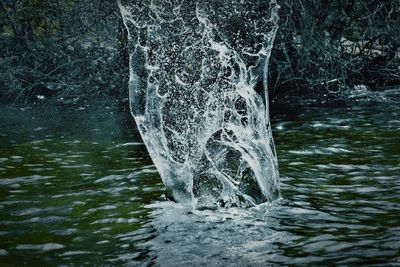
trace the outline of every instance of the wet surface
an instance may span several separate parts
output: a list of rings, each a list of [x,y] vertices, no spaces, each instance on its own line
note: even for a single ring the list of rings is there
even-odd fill
[[[277,115],[272,122],[280,166],[282,199],[278,202],[249,209],[231,209],[195,211],[181,205],[165,201],[162,182],[129,118],[112,108],[86,108],[75,111],[59,108],[31,108],[25,110],[1,107],[0,132],[0,265],[72,265],[135,265],[183,266],[192,265],[241,266],[292,265],[375,264],[381,266],[400,265],[400,108],[400,96],[397,90],[381,92],[356,92],[346,97],[345,104],[338,107],[322,108],[308,108],[297,116]]]

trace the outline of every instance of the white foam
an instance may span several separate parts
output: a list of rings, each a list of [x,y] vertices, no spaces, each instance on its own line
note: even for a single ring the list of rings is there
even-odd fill
[[[178,7],[168,2],[146,0],[126,6],[118,2],[129,35],[130,57],[130,76],[129,89],[131,110],[148,151],[167,188],[167,193],[180,202],[201,206],[217,205],[247,205],[276,199],[279,195],[279,175],[269,119],[267,86],[268,62],[277,28],[278,6],[275,1],[254,3],[235,0],[229,5],[221,5],[214,1],[183,1]],[[256,92],[255,88],[264,85],[264,92]]]

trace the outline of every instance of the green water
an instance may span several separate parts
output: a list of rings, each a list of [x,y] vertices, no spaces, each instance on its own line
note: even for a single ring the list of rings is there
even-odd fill
[[[131,232],[140,228],[146,218],[147,210],[142,206],[160,197],[162,190],[162,183],[142,143],[134,141],[135,134],[132,128],[126,127],[132,122],[111,108],[97,109],[82,109],[77,111],[61,108],[38,108],[23,110],[2,107],[0,143],[0,262],[19,265],[24,263],[31,265],[72,263],[78,265],[86,263],[94,265],[108,261],[117,261],[120,254],[124,257],[130,257],[134,244],[128,242]]]
[[[282,200],[272,205],[248,210],[188,211],[164,200],[162,183],[136,131],[130,116],[105,105],[77,109],[48,107],[20,109],[2,106],[0,122],[0,266],[111,266],[118,265],[200,266],[212,264],[222,266],[241,266],[295,265],[372,264],[387,266],[400,265],[400,109],[400,94],[395,90],[347,97],[346,101],[334,107],[309,107],[297,113],[278,115],[273,118],[273,130],[280,164]]]

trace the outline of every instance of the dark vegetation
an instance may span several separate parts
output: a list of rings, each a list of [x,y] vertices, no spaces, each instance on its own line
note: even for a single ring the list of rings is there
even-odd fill
[[[4,101],[13,101],[17,103],[30,103],[52,99],[63,104],[81,103],[96,97],[102,97],[123,102],[127,100],[128,58],[126,46],[126,35],[115,1],[93,0],[69,0],[61,1],[39,0],[2,0],[0,6],[0,99]],[[301,0],[299,1],[280,1],[281,9],[281,21],[271,60],[270,83],[270,91],[275,102],[289,101],[294,96],[322,98],[327,95],[334,95],[343,90],[352,90],[355,86],[364,85],[375,88],[400,84],[400,1],[348,0],[317,1],[313,0]]]
[[[126,43],[123,24],[119,14],[119,10],[115,1],[93,0],[65,0],[61,1],[45,0],[2,0],[0,6],[0,23],[1,27],[0,52],[0,98],[25,103],[51,98],[63,104],[72,104],[99,97],[105,97],[114,96],[118,99],[127,97],[127,82],[128,76]]]
[[[280,1],[281,9],[281,17],[280,26],[271,59],[270,86],[275,101],[286,101],[293,96],[301,96],[305,95],[319,99],[329,96],[333,97],[343,90],[351,90],[361,85],[376,89],[388,86],[398,86],[400,82],[400,1],[382,0],[357,0],[353,1],[347,0],[318,1],[314,0],[300,0],[298,1]]]

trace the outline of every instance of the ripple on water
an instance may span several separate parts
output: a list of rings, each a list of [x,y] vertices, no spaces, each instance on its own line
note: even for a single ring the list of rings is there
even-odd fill
[[[65,131],[65,120],[58,131],[46,121],[34,126],[19,122],[15,124],[18,129],[11,128],[0,134],[5,143],[0,144],[0,262],[18,267],[22,261],[32,265],[139,265],[179,266],[198,265],[242,266],[289,265],[319,266],[342,265],[377,265],[397,266],[400,261],[400,184],[398,101],[395,106],[388,103],[354,107],[347,109],[316,109],[307,111],[293,120],[283,116],[275,125],[274,129],[280,165],[282,195],[284,199],[274,205],[264,205],[246,210],[239,209],[194,211],[181,205],[163,201],[147,205],[157,199],[163,200],[163,186],[155,168],[151,163],[142,143],[132,140],[130,131],[127,137],[112,137],[103,125],[90,126],[87,130],[85,116],[73,120],[84,122],[78,133]],[[112,121],[115,116],[97,122]],[[108,132],[103,141],[101,132]],[[44,128],[31,134],[32,129]],[[342,126],[352,126],[350,131]],[[85,136],[88,131],[94,136]]]
[[[98,179],[93,182],[95,183],[103,183],[108,182],[119,181],[127,178],[126,175],[109,175]]]
[[[51,176],[35,175],[31,175],[33,176],[28,176],[12,178],[4,178],[0,179],[0,186],[10,186],[14,184],[29,184],[42,182],[43,180],[47,180],[55,177],[56,176]]]
[[[20,244],[16,246],[16,249],[19,250],[38,250],[44,252],[52,251],[55,250],[59,250],[65,248],[65,246],[61,244],[55,243],[47,243],[43,244]]]

